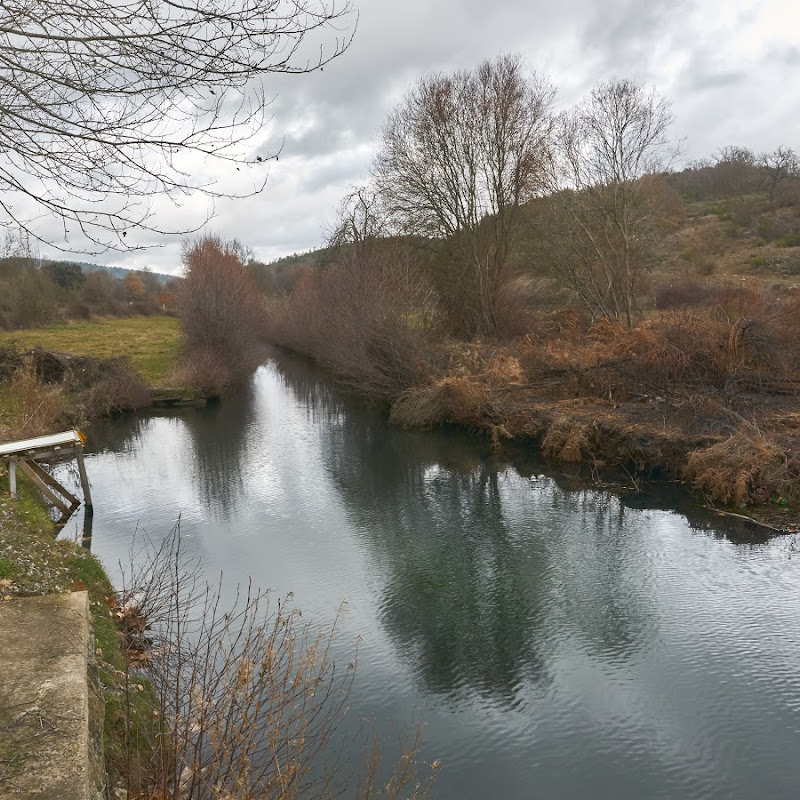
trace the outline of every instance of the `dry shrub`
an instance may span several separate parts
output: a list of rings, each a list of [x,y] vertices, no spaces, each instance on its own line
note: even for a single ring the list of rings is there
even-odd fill
[[[17,344],[13,341],[6,344],[0,343],[0,382],[10,381],[16,371],[22,364],[23,360],[23,356]]]
[[[330,267],[303,279],[291,294],[272,312],[270,336],[276,343],[309,356],[331,368],[341,382],[374,398],[391,401],[408,389],[422,382],[431,372],[430,310],[427,304],[427,283],[421,276],[392,274],[391,263],[359,261]]]
[[[390,412],[389,420],[391,424],[408,428],[428,428],[442,423],[444,419],[444,410],[440,403],[438,394],[432,385],[420,388],[411,388],[402,393],[393,403]]]
[[[444,409],[445,419],[456,422],[478,422],[483,419],[488,402],[488,389],[484,386],[466,378],[446,377],[437,382],[435,386],[440,403]]]
[[[583,365],[596,362],[596,349],[591,342],[578,343],[568,340],[561,340],[541,342],[532,341],[527,338],[518,345],[518,358],[523,374],[527,380],[535,380],[550,372],[576,369]]]
[[[568,306],[547,313],[534,315],[531,320],[526,338],[532,342],[544,342],[556,339],[563,340],[575,340],[584,337],[591,326],[591,317],[584,309]]]
[[[548,428],[542,440],[541,445],[542,452],[545,457],[568,463],[578,463],[583,460],[588,443],[588,433],[590,426],[586,423],[580,423],[568,418],[560,418],[552,422]]]
[[[689,456],[683,476],[713,501],[723,505],[745,506],[751,504],[763,504],[779,497],[791,502],[800,500],[800,462],[797,457],[787,454],[781,446],[752,428],[744,428],[737,431],[726,440],[701,450],[695,450]]]
[[[724,252],[725,247],[721,228],[715,220],[690,229],[685,236],[683,256],[699,274],[708,275],[713,273],[716,265],[717,257]]]
[[[236,242],[223,242],[219,237],[205,236],[185,245],[183,257],[187,272],[178,297],[178,313],[186,338],[186,359],[190,359],[194,351],[211,351],[227,366],[231,380],[237,381],[245,379],[262,360],[258,343],[264,332],[264,308],[258,291],[249,273],[242,263],[242,247]],[[202,355],[201,360],[206,361],[208,356]]]
[[[486,387],[466,377],[448,376],[429,386],[409,389],[398,397],[391,409],[390,422],[399,426],[413,428],[428,427],[446,422],[462,424],[479,424],[484,421],[489,400],[489,393]]]
[[[587,332],[587,337],[591,340],[601,342],[615,341],[626,337],[630,330],[619,320],[602,317],[593,323]]]
[[[212,348],[204,347],[196,347],[187,353],[182,362],[173,373],[170,378],[170,384],[199,390],[205,398],[219,397],[235,382],[228,361]]]
[[[139,375],[133,371],[126,359],[114,359],[107,363],[107,371],[82,394],[81,398],[89,416],[103,416],[147,407],[150,403],[151,397],[150,390]]]
[[[742,317],[749,317],[762,315],[770,309],[774,302],[758,285],[742,279],[738,284],[727,283],[714,288],[713,294],[710,303],[730,321]]]
[[[524,379],[524,374],[519,360],[515,356],[502,354],[493,357],[486,363],[481,376],[489,385],[503,385],[520,382]]]
[[[529,285],[522,281],[507,282],[499,289],[495,313],[497,337],[502,340],[515,339],[525,335],[530,330],[533,323],[533,316],[531,312],[533,300],[528,291]]]
[[[336,668],[331,649],[337,634],[336,623],[328,630],[314,629],[292,605],[290,597],[276,603],[268,593],[250,586],[242,587],[231,604],[223,604],[221,587],[206,584],[200,576],[199,565],[183,556],[178,528],[159,548],[148,547],[123,577],[123,588],[113,602],[123,623],[133,621],[126,632],[135,649],[121,673],[117,707],[121,707],[124,739],[116,781],[125,782],[127,795],[165,800],[236,800],[346,797],[392,800],[426,798],[432,782],[421,779],[418,760],[419,736],[405,736],[397,763],[389,766],[382,763],[380,746],[373,737],[364,742],[348,723],[349,694],[356,665],[355,652],[349,666]],[[353,739],[368,748],[358,786],[340,762],[341,749]],[[131,725],[135,712],[144,706],[151,725]],[[146,768],[134,775],[127,772],[132,758],[143,760]],[[142,658],[143,640],[149,649]]]
[[[692,279],[687,279],[680,282],[657,286],[654,291],[654,305],[657,310],[670,310],[701,307],[709,305],[715,296],[712,289],[703,285]]]
[[[617,320],[600,319],[579,339],[568,338],[537,342],[528,337],[519,345],[519,361],[526,379],[543,386],[552,384],[552,395],[600,397],[623,400],[633,395],[655,394],[670,395],[685,389],[721,389],[725,384],[729,369],[728,342],[731,325],[706,311],[681,311],[660,316],[629,330]]]
[[[732,325],[728,341],[728,350],[731,372],[747,371],[759,374],[790,375],[800,369],[800,353],[796,345],[800,338],[800,305],[791,298],[787,302],[781,303],[774,311],[753,317],[741,317]]]
[[[28,357],[16,371],[11,379],[9,408],[7,410],[11,435],[17,437],[32,437],[54,432],[59,425],[64,412],[64,404],[61,386],[49,385],[43,382],[32,359]]]
[[[678,312],[652,322],[647,322],[629,331],[621,333],[608,342],[604,354],[605,360],[616,363],[620,382],[619,391],[657,391],[664,394],[671,394],[681,387],[723,387],[727,374],[727,353],[726,346],[729,330],[725,324],[714,320],[708,315]]]

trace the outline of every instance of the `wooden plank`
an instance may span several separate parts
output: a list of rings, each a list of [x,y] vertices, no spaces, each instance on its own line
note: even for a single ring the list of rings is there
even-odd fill
[[[83,444],[83,439],[78,431],[73,430],[56,434],[0,444],[0,457],[17,455],[40,450],[46,450],[68,446],[79,446]]]
[[[20,467],[39,490],[42,494],[64,513],[69,510],[69,506],[45,484],[43,480],[33,471],[25,460],[20,460],[19,465]]]
[[[17,495],[16,474],[16,459],[11,458],[8,465],[9,473],[9,483],[10,495],[12,499],[16,499]]]
[[[79,498],[70,492],[57,480],[52,476],[39,464],[32,460],[28,460],[27,464],[40,478],[44,482],[70,502],[74,508],[81,504]]]
[[[0,444],[0,456],[12,453],[18,450],[23,450],[34,449],[42,447],[51,447],[82,444],[82,438],[78,431],[73,430],[60,433]]]
[[[80,445],[70,445],[67,447],[53,447],[40,450],[21,450],[13,455],[14,458],[38,458],[46,461],[50,459],[57,459],[61,461],[71,458],[78,452]],[[11,456],[0,456],[4,460]]]
[[[93,508],[92,500],[89,483],[85,467],[82,447],[77,451],[76,455],[81,483],[84,496],[84,501],[88,512],[88,510]]]

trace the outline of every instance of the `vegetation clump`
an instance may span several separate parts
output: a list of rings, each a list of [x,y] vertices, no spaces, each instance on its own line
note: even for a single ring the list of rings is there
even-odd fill
[[[235,242],[223,242],[219,237],[207,236],[186,245],[184,249],[185,276],[178,295],[178,315],[185,338],[183,359],[177,377],[203,389],[207,394],[218,396],[227,388],[249,376],[263,358],[259,345],[264,331],[264,307],[251,276],[243,264],[244,256],[241,246]]]

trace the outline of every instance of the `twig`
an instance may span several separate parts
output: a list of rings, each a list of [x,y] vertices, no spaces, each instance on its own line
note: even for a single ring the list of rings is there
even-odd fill
[[[740,519],[769,530],[782,534],[790,532],[786,529],[778,528],[745,515],[718,509],[712,506],[702,506],[706,509],[721,515]]]

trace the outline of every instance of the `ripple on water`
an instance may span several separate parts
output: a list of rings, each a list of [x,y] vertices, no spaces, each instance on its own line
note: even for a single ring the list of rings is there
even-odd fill
[[[134,527],[167,533],[180,513],[192,553],[202,554],[208,574],[294,592],[295,603],[320,631],[331,626],[344,599],[334,653],[337,663],[348,663],[361,636],[352,700],[358,716],[398,722],[425,721],[423,759],[441,759],[439,798],[748,798],[795,796],[800,772],[800,564],[779,541],[757,546],[741,545],[690,528],[685,518],[663,510],[628,508],[609,493],[576,491],[560,475],[493,462],[482,444],[444,431],[416,435],[389,429],[381,417],[341,399],[303,366],[289,364],[281,373],[274,364],[259,371],[250,397],[205,413],[142,420],[133,439],[124,429],[89,461],[96,511],[94,547],[107,564],[126,556]]]

